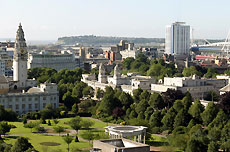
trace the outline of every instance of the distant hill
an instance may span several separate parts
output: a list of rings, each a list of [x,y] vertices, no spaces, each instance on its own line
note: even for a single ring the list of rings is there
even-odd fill
[[[85,36],[78,36],[64,37],[58,38],[58,42],[59,44],[68,45],[80,44],[85,46],[90,45],[95,46],[99,46],[114,45],[119,43],[121,39],[122,40],[127,40],[127,41],[135,43],[135,45],[143,45],[141,44],[147,45],[145,44],[152,45],[162,43],[164,43],[164,38],[142,38],[124,37],[114,37],[100,36],[89,35]]]

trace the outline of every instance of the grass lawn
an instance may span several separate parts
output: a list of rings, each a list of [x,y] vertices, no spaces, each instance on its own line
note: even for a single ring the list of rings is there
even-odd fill
[[[8,123],[14,125],[18,128],[15,128],[11,129],[10,133],[4,138],[6,143],[14,145],[15,142],[17,137],[26,137],[28,138],[30,143],[34,146],[35,149],[41,152],[59,152],[63,151],[63,152],[67,151],[67,144],[66,144],[61,136],[51,136],[40,134],[35,134],[31,133],[31,129],[27,128],[24,128],[24,126],[22,122],[10,122]],[[77,143],[73,141],[70,146],[71,149],[88,149],[93,145],[86,142],[82,142],[84,141],[77,142]],[[57,124],[66,128],[71,128],[66,124],[65,123],[69,121],[70,121],[71,118],[66,118],[62,119],[58,119],[61,121]],[[46,146],[39,144],[43,142],[53,142],[61,144],[57,146]],[[106,126],[105,123],[93,120],[95,123],[93,127],[101,127]],[[52,126],[49,126],[50,127],[51,127],[55,126],[52,120],[51,119]],[[47,124],[42,125],[44,126],[48,126]],[[82,118],[85,119],[90,119],[88,118]]]
[[[10,131],[11,135],[13,133],[31,133],[31,129],[27,128],[25,128],[23,123],[21,122],[8,122],[8,123],[16,126],[18,128],[12,128]]]
[[[85,117],[80,117],[84,120],[90,120],[94,122],[94,125],[90,128],[94,128],[97,129],[95,128],[99,129],[98,128],[102,129],[102,128],[107,126],[107,123],[95,120],[93,120],[89,118]],[[56,125],[64,127],[66,129],[71,129],[71,128],[68,124],[68,122],[73,118],[61,118],[63,119],[58,119],[59,121],[60,122]],[[44,126],[48,127],[53,128],[55,125],[52,119],[49,121],[51,121],[51,125],[53,126],[48,126],[48,124],[43,124],[41,125]],[[48,119],[47,122],[48,123]]]
[[[158,136],[152,134],[151,136],[153,137],[149,140],[150,141],[145,142],[151,146],[159,147],[163,146],[167,146],[168,145],[167,138]]]
[[[48,136],[40,134],[27,134],[23,135],[19,135],[22,137],[28,137],[30,144],[31,142],[35,149],[41,152],[46,152],[63,151],[67,151],[67,144],[66,144],[61,136]],[[77,149],[87,148],[91,146],[88,142],[81,142],[83,141],[77,142],[77,143],[73,141],[70,145],[70,148],[79,148]],[[18,136],[8,136],[10,137],[5,140],[6,143],[14,145],[13,144],[15,143],[16,139],[14,139]],[[57,146],[44,146],[40,144],[42,142],[53,142],[61,144]]]

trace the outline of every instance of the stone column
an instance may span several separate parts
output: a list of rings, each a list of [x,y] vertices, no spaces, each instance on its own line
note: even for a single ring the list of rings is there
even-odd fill
[[[134,141],[136,142],[136,134],[134,137]]]
[[[144,143],[145,145],[145,141],[146,133],[144,133]]]
[[[142,134],[140,134],[140,143],[142,143]]]

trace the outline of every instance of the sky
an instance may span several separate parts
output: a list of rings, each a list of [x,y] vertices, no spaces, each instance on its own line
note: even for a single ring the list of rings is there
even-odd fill
[[[108,36],[137,37],[160,38],[165,38],[165,26],[177,21],[184,21],[194,29],[193,36],[194,38],[217,39],[225,39],[230,29],[230,0],[0,0],[0,38],[14,38],[19,24],[21,21],[25,34],[27,40],[57,40],[58,37],[69,36],[87,35]]]

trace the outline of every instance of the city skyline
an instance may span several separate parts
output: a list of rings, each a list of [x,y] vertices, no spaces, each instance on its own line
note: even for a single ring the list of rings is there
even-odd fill
[[[194,29],[194,38],[221,39],[225,39],[230,28],[230,21],[225,19],[230,13],[227,6],[230,2],[226,0],[217,1],[213,0],[206,1],[190,0],[185,2],[181,0],[172,1],[168,0],[160,1],[142,0],[144,1],[130,0],[123,1],[121,0],[112,1],[100,0],[96,1],[90,0],[68,0],[64,1],[58,0],[51,0],[47,1],[43,0],[36,1],[22,0],[18,1],[14,0],[9,0],[5,1],[1,1],[1,6],[0,6],[2,22],[0,24],[0,38],[14,38],[15,32],[18,24],[21,22],[26,34],[26,40],[57,40],[58,37],[68,36],[89,35],[107,36],[130,37],[165,38],[165,26],[177,21],[184,21]]]

